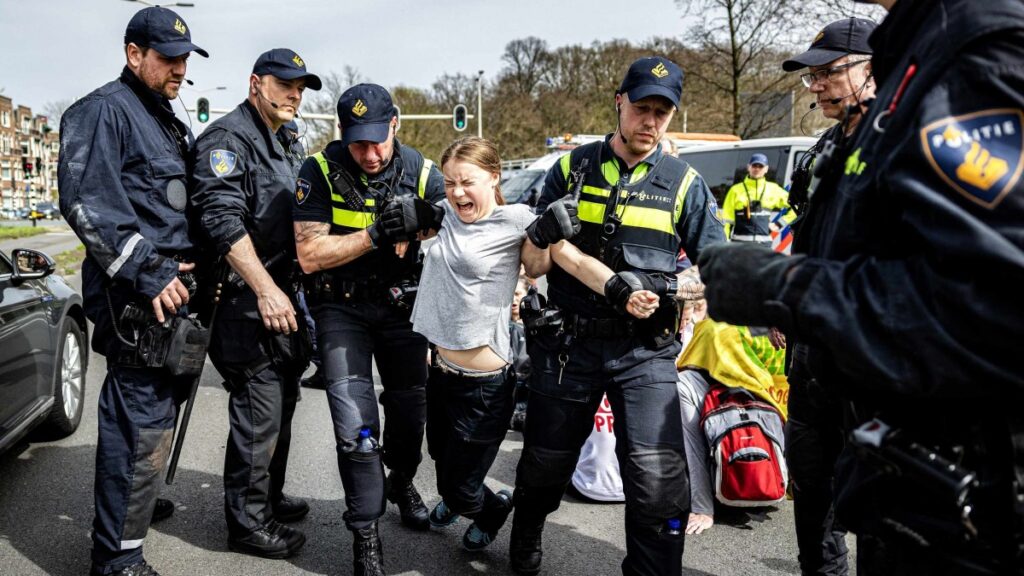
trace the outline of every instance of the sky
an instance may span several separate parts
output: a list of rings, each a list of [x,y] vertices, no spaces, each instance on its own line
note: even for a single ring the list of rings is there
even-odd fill
[[[201,94],[210,99],[212,108],[232,108],[245,97],[247,80],[257,55],[266,50],[282,46],[294,50],[306,61],[308,70],[315,73],[341,72],[347,64],[355,68],[367,79],[388,87],[399,85],[427,88],[443,73],[474,75],[483,69],[485,81],[504,68],[500,58],[508,41],[533,35],[547,41],[549,48],[623,38],[636,44],[655,36],[681,36],[685,30],[682,11],[673,0],[645,0],[642,14],[620,0],[193,0],[195,7],[172,7],[189,26],[193,42],[210,52],[209,60],[192,54],[186,74],[196,85],[182,89],[181,97],[190,108]],[[0,92],[40,113],[48,102],[78,98],[116,77],[124,64],[123,33],[129,19],[143,5],[125,0],[0,0]]]

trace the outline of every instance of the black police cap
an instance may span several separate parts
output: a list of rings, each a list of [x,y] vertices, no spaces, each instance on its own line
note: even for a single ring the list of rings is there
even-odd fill
[[[346,145],[359,141],[368,141],[378,143],[387,141],[390,131],[390,120],[397,115],[391,96],[387,90],[376,84],[363,83],[349,88],[340,96],[337,106],[337,111],[342,130],[342,143]]]
[[[630,66],[617,92],[626,94],[632,103],[649,96],[662,96],[670,101],[678,109],[682,91],[684,74],[676,64],[664,57],[656,56],[638,59]]]
[[[873,50],[867,41],[877,25],[873,21],[861,18],[847,18],[829,24],[818,33],[808,50],[784,62],[782,66],[785,71],[790,72],[806,67],[813,67],[822,66],[850,54],[872,54]]]
[[[209,57],[208,52],[192,43],[189,29],[179,15],[169,9],[161,7],[147,7],[136,13],[130,21],[126,29],[124,40],[125,45],[133,43],[141,47],[152,48],[167,58],[176,58],[193,51],[204,57]]]
[[[254,65],[252,73],[261,76],[268,74],[284,80],[291,80],[301,78],[305,79],[305,87],[314,90],[320,90],[322,86],[320,78],[314,74],[307,72],[304,60],[294,51],[284,48],[277,48],[265,52],[259,56]]]

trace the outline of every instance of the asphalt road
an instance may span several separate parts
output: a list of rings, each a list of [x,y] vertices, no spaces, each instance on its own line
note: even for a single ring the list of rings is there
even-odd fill
[[[146,559],[165,575],[351,574],[351,538],[342,521],[344,503],[324,391],[305,389],[294,418],[294,434],[286,492],[309,500],[312,513],[296,526],[308,534],[307,546],[296,556],[286,560],[263,560],[227,551],[223,513],[222,469],[227,428],[227,396],[214,369],[208,362],[175,484],[164,489],[163,495],[177,503],[175,516],[152,527],[145,543]],[[105,370],[104,359],[92,353],[89,362],[84,419],[77,433],[58,442],[19,445],[0,458],[0,575],[79,575],[88,572],[94,461],[96,449],[96,400]],[[703,535],[687,537],[684,575],[766,575],[798,574],[790,501],[752,516],[742,513],[716,517],[718,523]],[[617,575],[624,552],[623,505],[585,503],[566,495],[560,509],[550,517],[544,534],[545,554],[543,574],[566,576]],[[390,505],[380,524],[388,574],[439,576],[469,574],[512,575],[507,566],[507,527],[487,550],[473,554],[462,551],[460,541],[469,521],[462,520],[452,527],[420,534],[401,527],[396,507]],[[487,481],[494,488],[512,488],[522,443],[519,433],[509,432]],[[432,466],[426,453],[415,484],[430,507],[438,500]]]

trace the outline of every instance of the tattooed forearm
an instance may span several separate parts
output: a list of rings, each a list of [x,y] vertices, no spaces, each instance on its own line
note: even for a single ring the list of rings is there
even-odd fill
[[[330,224],[321,222],[296,222],[294,226],[295,240],[297,244],[312,240],[319,237],[328,235],[330,228]]]
[[[341,235],[330,235],[330,224],[319,222],[295,222],[294,227],[297,254],[301,268],[306,273],[311,273],[340,266],[352,261],[373,249],[368,234],[364,231]]]
[[[676,300],[698,300],[704,297],[704,285],[700,277],[698,267],[692,266],[677,275],[678,285],[678,290],[676,296]]]

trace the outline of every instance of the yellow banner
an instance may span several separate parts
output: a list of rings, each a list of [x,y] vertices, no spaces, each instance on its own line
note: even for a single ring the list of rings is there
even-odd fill
[[[789,386],[783,370],[785,350],[774,350],[767,336],[752,336],[747,328],[734,326],[706,319],[695,326],[692,340],[677,362],[677,370],[692,368],[706,370],[713,379],[728,387],[741,387],[751,391],[760,398],[772,404],[787,418],[787,410]]]

